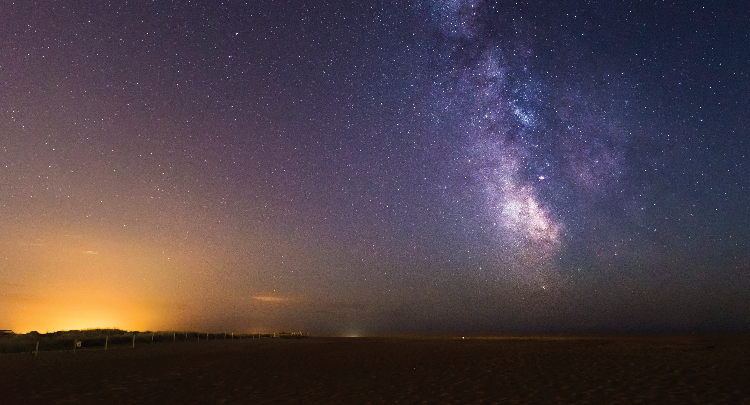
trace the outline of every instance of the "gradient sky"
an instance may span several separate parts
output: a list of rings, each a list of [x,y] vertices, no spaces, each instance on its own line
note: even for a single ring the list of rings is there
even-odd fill
[[[0,5],[0,328],[18,332],[105,327],[146,330],[193,329],[234,332],[293,330],[332,334],[554,331],[603,332],[749,332],[750,328],[750,11],[744,1],[482,1],[478,0],[278,1],[72,1],[38,2],[1,0]]]

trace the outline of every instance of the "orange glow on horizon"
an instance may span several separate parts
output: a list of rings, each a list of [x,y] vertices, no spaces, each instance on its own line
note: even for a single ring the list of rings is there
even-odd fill
[[[141,330],[155,324],[156,319],[140,315],[150,313],[143,305],[133,305],[127,302],[124,295],[118,295],[105,299],[100,296],[89,297],[75,292],[67,292],[61,294],[28,302],[23,305],[15,305],[15,310],[11,306],[11,310],[14,315],[9,326],[15,333],[27,333],[33,330],[40,332],[51,332],[63,330],[75,330],[97,328],[118,328],[126,330]]]
[[[221,268],[224,259],[221,252],[214,253],[188,244],[171,248],[135,235],[108,235],[92,231],[64,229],[38,229],[33,232],[21,228],[0,236],[0,276],[4,269],[9,277],[0,280],[0,329],[9,329],[19,333],[106,328],[143,331],[186,330],[211,330],[222,327],[217,319],[231,319],[230,325],[237,332],[263,332],[273,328],[291,307],[308,304],[307,300],[266,290],[238,291],[217,288],[216,268]]]
[[[136,242],[104,239],[100,237],[49,232],[41,239],[21,238],[5,244],[4,265],[16,274],[9,282],[0,283],[0,305],[4,313],[0,315],[0,329],[10,329],[17,333],[26,333],[30,331],[47,332],[96,328],[118,328],[126,330],[146,330],[161,326],[168,321],[175,321],[175,292],[169,285],[178,268],[165,258]]]

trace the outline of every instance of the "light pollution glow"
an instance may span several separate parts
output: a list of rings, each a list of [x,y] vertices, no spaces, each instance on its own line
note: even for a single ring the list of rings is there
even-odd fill
[[[133,243],[116,243],[101,238],[48,232],[45,237],[32,241],[5,241],[2,268],[16,268],[25,270],[16,282],[7,282],[2,286],[7,295],[3,305],[11,317],[8,324],[2,326],[20,333],[31,331],[51,331],[103,327],[115,327],[131,330],[142,330],[168,324],[170,308],[169,298],[161,295],[174,272],[167,261]]]

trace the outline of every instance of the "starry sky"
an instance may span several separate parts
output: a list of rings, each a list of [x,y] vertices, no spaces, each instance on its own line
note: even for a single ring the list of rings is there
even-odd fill
[[[742,1],[507,1],[503,0],[243,1],[150,0],[33,2],[1,0],[0,15],[0,328],[18,332],[105,327],[144,330],[190,329],[221,332],[292,330],[329,334],[496,332],[748,332],[750,328],[750,11]]]

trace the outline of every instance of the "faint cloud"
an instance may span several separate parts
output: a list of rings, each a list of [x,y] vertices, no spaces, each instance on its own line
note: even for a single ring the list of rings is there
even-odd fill
[[[88,250],[90,251],[81,251],[82,254],[91,256],[99,254],[100,253],[96,251],[92,251]]]
[[[253,299],[254,299],[265,302],[274,303],[287,302],[291,300],[287,298],[268,296],[254,296]]]

